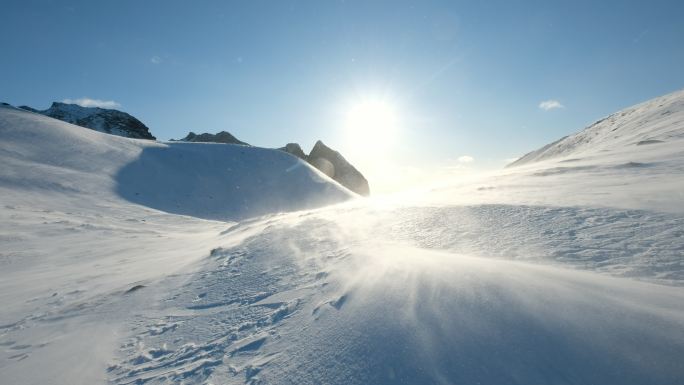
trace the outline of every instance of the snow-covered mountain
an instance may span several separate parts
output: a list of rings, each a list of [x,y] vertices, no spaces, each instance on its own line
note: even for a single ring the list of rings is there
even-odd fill
[[[608,157],[629,157],[632,162],[654,158],[662,159],[672,155],[678,155],[684,141],[684,90],[665,95],[615,113],[596,122],[578,133],[565,137],[527,154],[508,166],[518,166],[551,159],[565,161],[565,163],[596,160],[603,161]]]
[[[283,152],[240,146],[190,143],[166,144],[108,136],[15,109],[0,107],[0,304],[0,384],[34,384],[108,383],[113,384],[445,384],[468,383],[497,384],[676,384],[684,377],[684,246],[684,156],[676,127],[655,143],[636,145],[683,111],[677,103],[670,114],[655,113],[657,102],[631,116],[642,124],[633,128],[639,141],[624,139],[625,150],[581,150],[466,180],[459,176],[427,191],[375,199],[354,200],[325,208],[228,221],[209,220],[223,186],[211,178],[262,164],[232,186],[260,185],[279,180],[270,193],[297,201],[282,176],[295,173],[311,196],[331,196],[315,187],[350,194],[304,162]],[[247,195],[264,194],[255,187]],[[229,199],[240,209],[244,201]]]
[[[549,205],[604,206],[684,213],[684,102],[684,91],[678,91],[620,111],[577,133],[545,146],[524,156],[504,169],[487,175],[445,182],[433,189],[430,195],[440,203],[452,202],[457,195],[461,203],[497,203]]]
[[[77,104],[72,104],[57,102],[53,102],[50,108],[43,110],[37,110],[27,106],[20,106],[19,108],[44,115],[83,127],[89,128],[97,131],[114,135],[131,138],[155,140],[155,138],[150,132],[149,128],[136,118],[124,112],[112,109],[105,109],[97,107],[83,107]]]

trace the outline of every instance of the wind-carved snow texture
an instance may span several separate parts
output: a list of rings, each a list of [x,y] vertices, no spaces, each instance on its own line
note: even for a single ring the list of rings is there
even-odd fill
[[[215,372],[232,378],[239,373],[248,380],[256,375],[260,367],[272,359],[271,355],[262,356],[257,353],[267,341],[278,338],[277,325],[300,309],[300,295],[313,289],[322,275],[303,271],[297,261],[286,255],[271,255],[271,248],[261,242],[251,243],[230,249],[213,249],[203,270],[184,285],[172,296],[162,302],[160,312],[167,315],[159,319],[145,317],[137,320],[134,329],[138,334],[122,348],[128,356],[125,361],[110,368],[115,383],[176,382],[202,383],[210,377],[215,378]],[[294,288],[301,293],[294,295],[287,292]]]
[[[155,301],[165,277],[183,271],[185,275],[196,270],[198,260],[217,239],[217,234],[231,223],[208,221],[200,218],[220,218],[226,221],[267,213],[309,208],[350,198],[353,194],[297,158],[279,151],[228,145],[178,144],[171,145],[112,136],[12,107],[0,106],[0,330],[0,384],[46,384],[102,383],[107,377],[106,367],[119,340],[129,332],[120,328],[131,316]],[[191,162],[182,163],[175,159],[184,156]],[[157,209],[191,216],[173,215]]]
[[[410,241],[420,247],[465,253],[472,255],[549,263],[560,263],[570,267],[608,273],[614,275],[677,285],[684,285],[684,265],[681,260],[684,253],[684,242],[676,241],[684,238],[684,217],[676,215],[638,210],[624,210],[604,208],[561,207],[498,205],[479,205],[432,208],[407,208],[405,213],[396,218],[399,223],[387,222],[379,223],[377,228],[383,228],[390,223],[398,239]]]
[[[490,205],[470,207],[412,207],[387,210],[349,208],[283,217],[232,228],[224,235],[228,239],[243,232],[257,233],[235,247],[213,249],[200,272],[174,291],[155,310],[162,317],[141,317],[135,320],[134,335],[121,348],[121,359],[109,368],[112,383],[281,383],[304,384],[329,383],[455,383],[479,380],[484,383],[543,382],[554,379],[562,383],[671,383],[684,373],[677,358],[684,353],[684,292],[679,288],[684,280],[681,263],[683,218],[675,215],[626,210]],[[638,277],[661,285],[612,278],[608,275]],[[562,266],[601,272],[605,275],[561,268]],[[535,265],[506,259],[534,261]]]

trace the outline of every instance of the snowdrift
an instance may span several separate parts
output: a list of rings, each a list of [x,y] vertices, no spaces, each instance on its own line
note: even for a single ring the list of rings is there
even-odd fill
[[[483,383],[490,384],[533,383],[588,384],[598,383],[675,384],[684,373],[678,360],[684,352],[684,292],[681,288],[650,284],[573,269],[467,255],[438,249],[444,246],[436,236],[429,237],[434,249],[413,247],[397,240],[414,232],[400,230],[415,214],[403,209],[367,212],[364,208],[294,215],[276,222],[253,223],[226,236],[235,236],[249,229],[260,236],[249,237],[238,246],[215,249],[202,273],[165,297],[160,312],[166,317],[139,318],[137,331],[122,345],[123,357],[110,373],[115,384],[140,383],[312,384],[438,384]],[[434,223],[418,227],[439,233],[447,230]]]
[[[38,114],[6,106],[0,106],[0,276],[0,384],[45,384],[104,383],[107,377],[107,367],[113,360],[121,329],[131,314],[156,302],[153,293],[163,278],[176,274],[190,274],[198,268],[197,261],[216,246],[217,234],[234,225],[232,221],[262,214],[304,209],[348,199],[354,195],[300,160],[280,151],[240,146],[201,144],[167,144],[108,135]],[[152,296],[140,301],[127,293],[137,286]],[[205,221],[220,218],[225,222]]]
[[[356,195],[331,180],[300,159],[278,150],[228,144],[194,143],[170,143],[160,147],[146,147],[139,157],[119,170],[116,176],[118,193],[127,200],[166,212],[218,220],[238,220],[266,214],[314,208],[347,200]]]

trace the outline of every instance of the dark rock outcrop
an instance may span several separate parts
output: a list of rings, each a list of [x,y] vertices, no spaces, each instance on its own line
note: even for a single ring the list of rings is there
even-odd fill
[[[156,138],[150,133],[149,128],[136,118],[124,112],[111,109],[105,109],[97,107],[85,107],[75,104],[70,104],[57,102],[53,102],[50,108],[45,110],[37,110],[27,106],[20,106],[19,108],[32,112],[44,115],[76,125],[101,132],[130,138],[154,140]]]
[[[241,141],[231,134],[225,131],[222,131],[216,134],[205,133],[199,134],[195,134],[194,132],[190,132],[186,137],[178,140],[178,141],[191,142],[202,142],[219,143],[232,144],[249,145],[249,144]]]
[[[326,146],[321,140],[317,141],[307,158],[308,162],[345,187],[358,194],[364,196],[370,196],[369,184],[365,177],[338,152]]]
[[[279,150],[284,151],[304,160],[307,160],[307,156],[298,143],[288,143],[285,147],[279,148]]]
[[[329,177],[348,189],[362,196],[370,196],[369,184],[365,177],[354,167],[338,152],[326,146],[320,139],[316,143],[310,153],[306,155],[299,144],[295,143],[289,143],[284,147],[278,149],[286,152],[306,161]]]

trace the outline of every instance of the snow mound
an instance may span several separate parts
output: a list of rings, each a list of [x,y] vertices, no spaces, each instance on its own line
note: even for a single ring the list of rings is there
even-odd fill
[[[131,202],[168,212],[210,219],[233,220],[275,212],[290,211],[317,207],[350,199],[353,194],[294,156],[275,150],[234,145],[189,143],[160,143],[110,136],[18,109],[2,106],[0,110],[0,133],[2,140],[0,151],[3,167],[0,171],[0,188],[13,190],[22,189],[50,194],[78,194],[112,200],[123,198]]]
[[[122,168],[116,176],[119,194],[130,201],[167,212],[219,220],[231,219],[236,220],[271,213],[313,208],[343,201],[355,195],[326,177],[302,160],[278,150],[230,144],[190,143],[170,143],[165,145],[145,148],[136,160]]]
[[[636,157],[648,157],[651,152],[656,151],[662,156],[681,148],[684,143],[684,90],[656,98],[613,114],[596,122],[578,133],[565,137],[527,154],[508,166],[518,166],[551,159],[562,158],[568,161],[574,161],[612,155],[629,153]]]

